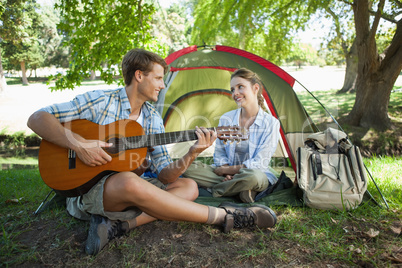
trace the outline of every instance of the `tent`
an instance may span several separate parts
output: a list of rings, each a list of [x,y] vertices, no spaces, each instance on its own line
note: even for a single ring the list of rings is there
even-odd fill
[[[169,66],[169,70],[165,77],[166,90],[161,91],[156,106],[164,121],[166,132],[192,129],[196,126],[213,127],[217,126],[220,117],[223,113],[238,108],[231,98],[230,85],[230,75],[238,68],[245,67],[257,73],[261,79],[264,87],[263,94],[268,110],[272,115],[280,120],[281,126],[280,131],[281,137],[276,151],[273,158],[275,159],[274,167],[285,169],[293,178],[296,167],[296,149],[302,145],[306,136],[318,130],[299,100],[293,88],[296,80],[282,69],[271,62],[249,52],[231,47],[218,45],[205,47],[191,46],[170,54],[165,60]],[[184,154],[192,142],[178,143],[169,147],[172,157],[177,158]],[[212,148],[205,155],[211,155]]]
[[[198,47],[194,45],[170,54],[165,60],[169,67],[168,71],[164,78],[166,88],[160,94],[155,106],[163,118],[166,132],[179,131],[193,129],[197,126],[214,127],[218,125],[220,116],[226,112],[238,108],[231,98],[230,85],[230,75],[237,69],[243,67],[251,70],[258,74],[263,84],[263,94],[267,110],[280,121],[280,139],[277,149],[272,158],[271,165],[279,174],[283,171],[292,180],[296,179],[297,148],[304,146],[304,140],[312,133],[324,130],[329,127],[342,129],[335,119],[315,97],[302,85],[294,78],[278,66],[261,57],[243,50],[222,45]],[[306,111],[297,94],[301,90],[310,93],[308,102],[319,102],[321,111]],[[187,152],[193,142],[178,143],[168,146],[169,152],[173,158],[178,158]],[[277,193],[284,196],[284,204],[301,205],[296,198],[288,200],[289,193]],[[265,205],[280,199],[278,195],[269,200],[265,199]],[[203,156],[212,156],[214,148],[209,148]],[[290,195],[297,196],[296,189],[289,189]],[[207,203],[212,200],[205,200],[200,203]]]

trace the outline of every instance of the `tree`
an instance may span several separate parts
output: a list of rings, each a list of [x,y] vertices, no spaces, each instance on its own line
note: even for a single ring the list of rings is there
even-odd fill
[[[309,44],[297,43],[292,46],[291,51],[286,59],[287,62],[293,62],[299,69],[304,63],[309,64],[316,64],[319,60],[318,61],[317,51]]]
[[[1,44],[3,41],[3,40],[0,36],[0,94],[5,91],[6,87],[6,82],[3,69],[2,62],[2,53]],[[1,17],[5,9],[5,6],[3,2],[0,2],[0,17]]]
[[[378,1],[377,10],[373,12],[370,0],[354,0],[353,3],[346,2],[352,5],[353,9],[356,32],[356,43],[358,54],[358,72],[356,82],[356,96],[354,105],[347,119],[350,124],[365,127],[372,127],[376,129],[383,130],[390,128],[391,124],[388,114],[388,106],[391,92],[396,80],[402,69],[402,19],[395,19],[402,11],[402,4],[399,0],[391,1],[390,7],[385,8],[385,0]],[[395,23],[396,27],[395,33],[387,48],[380,54],[376,42],[376,35],[381,17],[385,18],[389,21]],[[374,14],[374,18],[370,20],[370,14]]]
[[[358,61],[355,38],[355,34],[353,20],[353,13],[350,7],[344,5],[338,1],[332,1],[325,9],[326,16],[331,18],[333,20],[332,33],[329,33],[327,48],[331,48],[335,51],[340,51],[342,57],[346,64],[344,83],[342,87],[337,93],[343,93],[355,91],[355,85],[357,74],[357,65]],[[336,58],[340,58],[338,54]]]
[[[223,44],[235,47],[249,51],[278,63],[290,53],[294,34],[298,30],[304,29],[305,25],[309,18],[317,9],[324,5],[319,1],[293,0],[277,1],[273,0],[255,1],[243,1],[231,0],[225,1],[205,0],[198,2],[194,11],[194,16],[195,20],[192,35],[192,42],[198,44]]]
[[[388,5],[384,8],[386,0],[348,0],[316,1],[312,0],[274,1],[269,0],[248,2],[238,1],[222,1],[206,0],[199,1],[194,12],[195,22],[193,37],[198,43],[202,40],[217,43],[221,42],[248,50],[264,57],[268,57],[274,61],[278,62],[282,56],[286,56],[289,52],[291,33],[303,28],[309,17],[318,10],[326,8],[329,4],[340,1],[344,4],[352,6],[354,17],[354,22],[356,34],[356,48],[358,59],[356,85],[356,100],[353,108],[348,117],[348,122],[353,125],[383,129],[390,127],[390,120],[388,116],[388,106],[391,90],[402,68],[402,26],[401,18],[396,19],[402,10],[402,3],[398,0],[387,1]],[[397,26],[388,47],[382,53],[378,53],[378,46],[376,42],[376,35],[381,17]],[[373,3],[379,3],[376,11],[372,10]],[[370,15],[375,17],[371,20]]]
[[[5,47],[15,46],[17,54],[13,54],[12,61],[18,61],[20,65],[22,73],[22,81],[25,86],[28,82],[26,75],[26,65],[34,56],[38,61],[39,55],[34,52],[38,52],[37,35],[37,26],[39,22],[39,16],[36,11],[40,6],[33,0],[24,1],[22,0],[7,0],[5,3],[5,9],[1,16],[0,33],[3,39],[2,47],[7,46]]]
[[[153,17],[152,24],[152,35],[157,36],[160,43],[169,48],[168,54],[178,50],[189,45],[190,41],[190,37],[188,33],[191,29],[190,21],[187,15],[186,6],[189,4],[186,2],[174,3],[169,7],[165,9],[160,5],[158,0],[157,9]]]
[[[41,15],[41,20],[39,26],[39,32],[38,41],[40,45],[42,55],[44,56],[43,66],[50,66],[52,65],[68,67],[69,46],[62,46],[62,42],[67,39],[62,34],[57,28],[58,23],[60,22],[60,18],[57,10],[52,7],[54,6],[45,6],[47,5],[41,7],[39,11]]]
[[[68,88],[73,89],[76,85],[80,85],[84,78],[89,76],[90,71],[99,71],[103,80],[110,84],[115,82],[115,77],[121,73],[118,67],[124,54],[130,49],[137,47],[143,47],[165,56],[167,53],[167,48],[159,45],[157,39],[151,36],[151,28],[150,24],[152,15],[155,11],[153,4],[145,2],[141,0],[124,0],[120,1],[108,0],[101,1],[79,0],[62,0],[54,6],[60,10],[61,18],[59,28],[64,34],[70,38],[67,44],[71,46],[71,58],[66,75],[57,74],[54,89],[59,90]],[[121,85],[124,82],[120,80]]]

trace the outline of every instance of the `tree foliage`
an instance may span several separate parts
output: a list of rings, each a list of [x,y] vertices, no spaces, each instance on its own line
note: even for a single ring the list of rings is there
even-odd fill
[[[181,49],[188,46],[190,42],[191,22],[187,15],[187,8],[188,2],[174,3],[168,8],[164,8],[160,5],[158,0],[157,8],[152,21],[152,32],[153,36],[157,36],[160,43],[164,46],[169,48],[168,54]]]
[[[129,50],[136,47],[142,47],[153,51],[162,55],[167,54],[167,48],[159,45],[158,40],[151,35],[151,25],[152,15],[155,11],[153,4],[147,3],[140,0],[124,0],[120,1],[106,0],[62,0],[55,6],[60,10],[61,18],[59,28],[69,39],[68,43],[71,47],[71,60],[66,76],[58,74],[54,89],[73,89],[76,85],[80,85],[84,78],[88,77],[91,71],[99,71],[102,79],[108,83],[115,82],[115,77],[120,74],[120,70],[119,65],[124,54]]]
[[[192,42],[199,45],[205,44],[209,45],[222,44],[235,47],[246,50],[266,58],[278,64],[290,53],[295,33],[299,30],[304,29],[311,15],[315,13],[317,9],[326,5],[326,1],[306,0],[293,0],[277,1],[273,0],[251,1],[244,1],[230,0],[224,1],[208,0],[198,1],[194,11],[194,16],[195,20],[192,35]]]
[[[5,57],[8,57],[9,62],[15,65],[20,64],[23,76],[23,84],[27,84],[28,82],[25,75],[25,65],[30,62],[34,65],[40,65],[41,61],[43,61],[43,56],[41,55],[38,41],[38,30],[40,22],[40,16],[36,11],[40,6],[33,0],[23,1],[25,0],[8,0],[4,2],[5,8],[1,16],[0,33],[3,40],[2,47],[5,51]]]

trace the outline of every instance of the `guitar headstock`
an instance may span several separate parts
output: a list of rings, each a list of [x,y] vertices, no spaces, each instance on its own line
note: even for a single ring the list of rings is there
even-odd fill
[[[220,126],[215,128],[217,133],[217,138],[224,141],[226,143],[227,141],[234,142],[238,142],[249,139],[248,138],[248,133],[247,129],[237,126]]]

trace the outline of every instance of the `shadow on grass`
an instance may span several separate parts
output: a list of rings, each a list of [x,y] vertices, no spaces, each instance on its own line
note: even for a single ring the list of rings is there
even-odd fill
[[[337,94],[336,90],[329,91],[314,91],[313,94],[324,106],[340,125],[348,135],[353,144],[359,146],[362,152],[363,156],[368,157],[375,155],[381,155],[396,156],[402,154],[402,142],[400,137],[402,136],[402,92],[397,90],[392,92],[388,109],[389,116],[394,128],[384,131],[379,131],[372,129],[356,126],[352,126],[346,123],[346,118],[352,109],[355,101],[355,93],[349,93]],[[329,115],[325,111],[323,107],[307,92],[298,93],[299,99],[312,119],[320,130],[326,129],[333,121]]]

